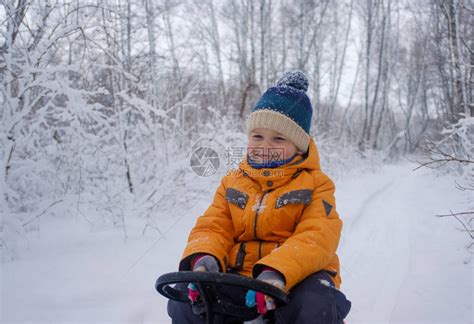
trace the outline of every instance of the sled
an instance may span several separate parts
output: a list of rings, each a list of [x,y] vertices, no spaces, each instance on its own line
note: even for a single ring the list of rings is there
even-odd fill
[[[193,309],[204,315],[207,324],[240,323],[254,320],[259,317],[256,306],[250,308],[244,305],[237,305],[222,298],[217,288],[219,286],[232,286],[263,293],[268,296],[272,297],[277,305],[283,305],[288,303],[288,297],[284,291],[268,283],[241,275],[215,272],[203,272],[182,271],[164,274],[157,279],[155,286],[157,291],[162,295],[169,299],[189,304],[193,307]],[[188,297],[188,292],[177,289],[171,285],[179,283],[193,283],[197,288],[201,296],[199,301],[192,303]]]

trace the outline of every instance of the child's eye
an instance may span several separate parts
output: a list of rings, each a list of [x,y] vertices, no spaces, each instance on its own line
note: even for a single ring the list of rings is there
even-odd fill
[[[276,137],[276,140],[280,141],[284,141],[286,139],[281,137]]]
[[[253,138],[257,139],[261,139],[263,137],[260,135],[253,135]]]

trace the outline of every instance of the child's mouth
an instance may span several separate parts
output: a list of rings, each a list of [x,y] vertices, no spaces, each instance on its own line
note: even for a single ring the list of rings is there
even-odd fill
[[[254,155],[252,158],[255,160],[269,162],[273,160],[276,160],[276,158],[272,156],[268,155]]]

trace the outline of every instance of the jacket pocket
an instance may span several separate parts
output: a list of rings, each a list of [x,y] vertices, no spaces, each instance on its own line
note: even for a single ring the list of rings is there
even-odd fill
[[[300,190],[295,190],[287,192],[283,194],[276,199],[275,209],[278,209],[284,206],[291,204],[302,204],[307,205],[311,203],[312,197],[312,190],[310,189],[302,189]]]
[[[233,204],[243,210],[246,207],[249,197],[246,193],[240,191],[234,188],[227,188],[226,193],[226,199],[228,202]]]

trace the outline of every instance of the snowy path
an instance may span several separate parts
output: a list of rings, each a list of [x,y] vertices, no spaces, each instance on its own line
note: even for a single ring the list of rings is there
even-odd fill
[[[455,210],[465,209],[463,196],[454,189],[453,179],[446,177],[436,177],[428,171],[411,172],[412,165],[385,167],[376,174],[350,178],[337,183],[338,210],[344,222],[343,236],[339,248],[342,266],[343,290],[353,302],[353,308],[346,323],[473,323],[473,274],[472,257],[464,248],[469,241],[466,234],[456,230],[460,227],[454,220],[447,218],[440,219],[433,216]],[[73,221],[43,220],[40,235],[29,238],[29,249],[23,253],[20,260],[2,264],[0,323],[169,323],[165,300],[154,292],[153,284],[159,274],[175,270],[189,231],[194,224],[195,218],[206,209],[212,196],[215,185],[202,190],[206,198],[196,204],[173,226],[178,216],[163,220],[162,229],[170,229],[163,238],[140,236],[141,228],[136,224],[128,224],[129,238],[125,244],[121,231],[92,228],[81,219]]]
[[[459,193],[454,189],[452,180],[445,178],[435,178],[426,171],[413,172],[406,167],[386,167],[382,174],[365,177],[359,181],[345,182],[337,194],[340,212],[345,222],[343,237],[339,247],[342,263],[343,289],[353,301],[353,309],[348,319],[350,323],[472,323],[473,297],[472,256],[462,247],[468,242],[466,233],[461,233],[454,229],[459,225],[452,219],[439,219],[432,215],[445,213],[459,205]],[[365,192],[367,197],[358,205],[359,200],[353,193]]]

